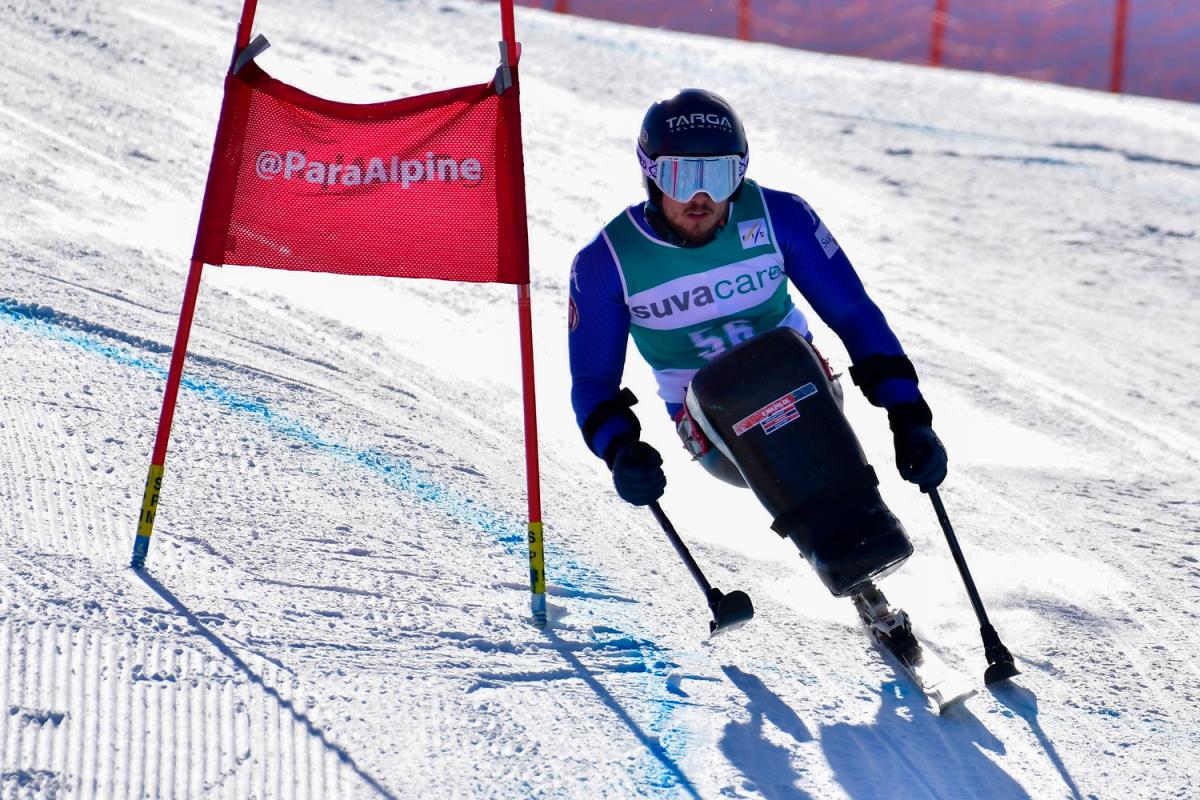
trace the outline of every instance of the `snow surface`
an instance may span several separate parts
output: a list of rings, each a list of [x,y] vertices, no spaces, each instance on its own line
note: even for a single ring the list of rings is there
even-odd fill
[[[147,572],[127,566],[238,9],[232,0],[19,1],[0,8],[0,756],[0,797],[348,797],[1179,798],[1200,796],[1200,637],[1195,624],[1200,582],[1200,321],[1200,107],[990,77],[783,50],[520,10],[551,629],[529,625],[515,297],[513,288],[207,268]],[[750,173],[766,185],[801,192],[824,215],[915,360],[952,463],[943,494],[994,622],[1024,670],[1019,680],[940,719],[859,631],[850,603],[830,598],[748,494],[716,484],[687,462],[656,402],[648,369],[631,357],[629,376],[649,438],[665,452],[670,482],[663,504],[718,587],[748,589],[759,613],[743,630],[708,641],[701,597],[648,513],[622,504],[574,429],[567,402],[564,299],[571,255],[641,190],[631,146],[644,107],[655,98],[687,85],[711,87],[736,103],[755,148]],[[377,100],[488,79],[497,59],[498,8],[462,0],[263,2],[256,27],[275,43],[262,60],[277,76],[339,100]],[[847,410],[918,552],[884,587],[949,663],[979,680],[984,665],[976,624],[927,499],[893,473],[885,416],[849,391]],[[818,324],[818,344],[844,370],[845,350]]]

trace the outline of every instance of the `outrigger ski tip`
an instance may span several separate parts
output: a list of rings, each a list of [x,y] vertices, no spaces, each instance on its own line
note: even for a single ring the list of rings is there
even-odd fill
[[[754,612],[752,602],[747,594],[739,590],[732,591],[726,594],[715,588],[711,588],[708,593],[709,606],[713,613],[713,618],[710,622],[710,635],[727,632],[742,626],[753,618]]]
[[[1010,656],[1009,660],[993,662],[985,669],[984,683],[990,686],[1006,681],[1015,676],[1021,674],[1019,670],[1015,665]]]
[[[988,623],[981,626],[981,635],[985,644],[985,655],[989,663],[984,675],[985,684],[990,686],[1007,680],[1020,674],[1010,653],[1000,640],[998,635],[993,627]]]

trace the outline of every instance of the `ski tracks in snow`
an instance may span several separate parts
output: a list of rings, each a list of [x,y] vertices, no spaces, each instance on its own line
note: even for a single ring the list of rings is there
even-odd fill
[[[42,341],[32,350],[12,338],[23,333],[9,326],[2,331],[6,353],[34,355],[35,361],[18,360],[27,371],[48,359],[55,367],[42,371],[43,389],[28,381],[31,396],[0,398],[0,450],[7,467],[0,475],[4,591],[0,596],[0,692],[7,710],[0,718],[0,792],[3,796],[160,797],[326,797],[377,794],[344,751],[330,745],[290,699],[295,692],[289,673],[262,659],[254,672],[230,652],[217,653],[196,633],[222,621],[223,615],[179,615],[120,565],[129,544],[129,509],[134,500],[114,466],[128,459],[128,431],[111,436],[120,391],[134,376],[120,370],[88,379],[87,358],[63,357],[63,343]]]
[[[88,626],[52,624],[9,617],[0,622],[0,686],[9,706],[0,719],[0,741],[6,754],[0,789],[4,796],[153,797],[286,797],[311,798],[351,796],[362,781],[338,750],[329,746],[276,690],[267,690],[263,684],[288,688],[287,679],[270,669],[262,682],[241,681],[224,658],[216,658],[173,637],[113,633]]]

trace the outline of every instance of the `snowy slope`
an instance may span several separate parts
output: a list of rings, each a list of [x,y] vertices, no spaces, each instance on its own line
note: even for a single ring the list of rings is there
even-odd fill
[[[8,3],[0,15],[0,569],[0,797],[1190,797],[1200,793],[1200,636],[1192,623],[1200,592],[1199,425],[1200,108],[995,78],[860,61],[521,11],[524,107],[552,629],[529,626],[514,291],[508,288],[207,268],[147,573],[126,568],[238,9],[229,0]],[[646,104],[682,85],[710,86],[736,104],[754,145],[753,177],[804,194],[823,214],[916,361],[953,465],[943,493],[995,623],[1025,670],[1018,687],[982,694],[940,719],[859,633],[850,604],[830,598],[748,495],[714,484],[686,462],[640,364],[628,370],[648,437],[666,454],[670,484],[663,504],[719,587],[749,589],[759,610],[752,626],[709,642],[700,596],[648,514],[617,501],[601,464],[584,450],[568,411],[563,298],[571,255],[640,190],[630,145]],[[487,79],[496,62],[497,8],[470,1],[263,2],[256,27],[275,43],[262,60],[277,76],[338,99],[369,101]],[[984,667],[974,620],[926,499],[894,476],[884,416],[851,391],[847,409],[918,552],[885,586],[950,663],[978,679]],[[841,345],[818,325],[818,343],[845,369]]]

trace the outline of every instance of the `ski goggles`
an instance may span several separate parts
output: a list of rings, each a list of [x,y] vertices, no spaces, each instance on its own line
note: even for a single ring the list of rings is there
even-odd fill
[[[668,196],[680,203],[686,203],[699,193],[706,193],[717,203],[727,199],[734,193],[744,177],[748,163],[748,156],[733,155],[715,156],[662,156],[652,160],[639,145],[637,149],[640,164],[644,175],[651,180]]]

